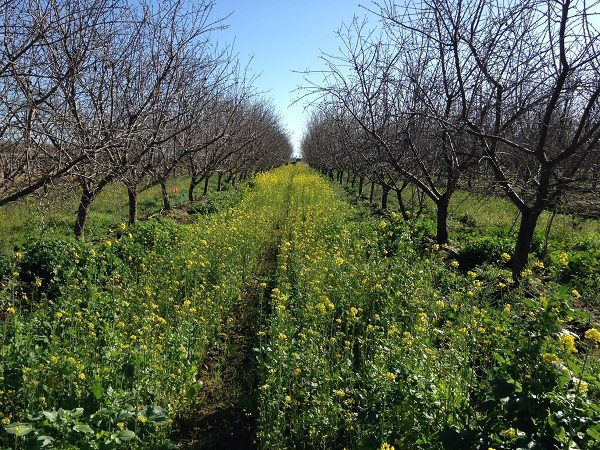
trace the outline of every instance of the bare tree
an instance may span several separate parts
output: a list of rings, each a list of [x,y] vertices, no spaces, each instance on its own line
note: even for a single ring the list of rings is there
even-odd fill
[[[95,43],[99,38],[96,31],[109,28],[119,7],[118,1],[84,0],[76,3],[56,1],[31,0],[4,2],[1,9],[0,22],[1,43],[0,48],[0,134],[1,144],[0,206],[32,193],[70,173],[76,164],[82,161],[97,150],[98,143],[92,145],[75,142],[74,133],[65,128],[63,121],[69,107],[61,94],[67,84],[72,83],[84,61],[95,49]],[[55,57],[61,52],[61,58]]]
[[[587,163],[597,158],[600,135],[600,35],[589,18],[598,12],[598,3],[566,0],[562,2],[532,0],[512,3],[483,1],[457,5],[446,1],[431,1],[426,7],[441,18],[457,40],[456,57],[463,62],[456,66],[456,75],[460,82],[461,114],[451,125],[457,129],[465,130],[476,137],[497,183],[522,214],[512,265],[513,275],[517,278],[526,265],[537,220],[544,209],[554,208],[567,191],[579,183]]]

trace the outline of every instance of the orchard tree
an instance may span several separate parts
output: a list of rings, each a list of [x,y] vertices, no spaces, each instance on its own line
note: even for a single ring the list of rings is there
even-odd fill
[[[444,0],[424,1],[427,13],[436,16],[457,42],[452,51],[460,64],[455,64],[456,76],[459,83],[460,114],[447,122],[456,129],[466,131],[477,139],[486,162],[499,186],[520,211],[521,220],[512,261],[513,276],[518,277],[527,263],[534,231],[540,214],[546,209],[553,209],[565,194],[582,183],[586,166],[597,158],[600,129],[600,35],[591,18],[598,13],[598,4],[585,1],[528,0],[516,2],[452,2]],[[394,8],[390,1],[387,9]]]

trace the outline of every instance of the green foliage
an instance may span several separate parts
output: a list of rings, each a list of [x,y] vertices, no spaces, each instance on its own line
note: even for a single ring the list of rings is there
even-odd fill
[[[237,303],[265,247],[272,245],[272,230],[284,214],[283,200],[286,183],[273,190],[272,175],[266,174],[256,181],[256,189],[237,199],[232,191],[227,195],[229,204],[238,201],[238,206],[198,218],[196,223],[185,225],[162,219],[144,221],[130,228],[123,224],[95,243],[87,243],[62,236],[49,235],[32,240],[10,258],[10,272],[0,285],[0,420],[8,429],[0,435],[0,448],[167,448],[174,418],[191,405],[202,386],[198,383],[199,365],[218,341],[221,324]]]
[[[494,230],[489,230],[484,234],[474,233],[463,238],[465,243],[458,252],[457,258],[462,268],[467,269],[471,269],[483,264],[495,264],[502,260],[502,253],[511,254],[515,244],[515,237],[513,233],[510,233],[503,229],[496,229]]]
[[[598,403],[599,387],[594,374],[598,372],[597,343],[583,339],[575,346],[564,329],[573,314],[568,302],[573,295],[543,281],[549,274],[540,261],[534,261],[517,286],[504,266],[503,251],[510,251],[515,239],[500,230],[490,237],[478,236],[471,253],[491,262],[470,268],[451,258],[453,250],[428,243],[429,251],[423,252],[423,238],[431,233],[426,220],[404,223],[397,217],[371,219],[344,205],[317,176],[295,176],[290,195],[290,211],[279,250],[277,284],[271,295],[271,318],[260,334],[260,396],[259,439],[264,448],[384,448],[384,442],[399,448],[431,449],[596,447],[599,443],[594,432],[600,420]]]
[[[384,443],[400,448],[428,449],[595,448],[600,446],[600,392],[599,335],[592,332],[589,317],[571,309],[574,300],[593,298],[598,277],[597,239],[572,240],[567,249],[551,239],[545,260],[533,259],[516,285],[506,264],[515,236],[501,228],[491,230],[473,228],[463,232],[456,247],[434,245],[435,223],[427,216],[404,221],[395,213],[372,219],[364,208],[352,207],[324,179],[298,164],[256,177],[252,189],[224,192],[209,203],[215,212],[195,215],[192,225],[159,219],[115,227],[93,244],[50,234],[31,240],[6,258],[0,285],[0,448],[172,449],[173,421],[182,413],[188,414],[196,396],[207,387],[198,380],[211,351],[219,344],[224,322],[240,299],[265,250],[278,248],[275,278],[261,284],[268,294],[260,313],[265,315],[258,337],[258,441],[263,448],[381,448]],[[543,240],[538,234],[534,250],[540,252]]]

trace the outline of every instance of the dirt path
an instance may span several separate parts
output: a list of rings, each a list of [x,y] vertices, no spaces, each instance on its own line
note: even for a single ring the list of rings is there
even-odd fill
[[[184,449],[257,449],[256,441],[257,374],[256,359],[257,335],[265,313],[264,300],[272,288],[273,275],[276,265],[277,247],[275,246],[264,253],[254,278],[247,288],[238,306],[227,319],[224,324],[219,343],[212,351],[207,361],[203,364],[201,380],[204,387],[197,400],[197,407],[179,421],[178,447]]]

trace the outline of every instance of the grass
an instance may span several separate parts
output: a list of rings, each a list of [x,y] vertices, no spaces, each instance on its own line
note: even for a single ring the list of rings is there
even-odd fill
[[[292,448],[419,449],[596,448],[600,443],[600,332],[589,316],[573,308],[582,299],[599,293],[590,275],[596,269],[594,247],[569,236],[567,252],[553,236],[551,250],[542,261],[535,253],[518,286],[512,279],[503,254],[513,238],[504,229],[512,218],[500,217],[497,222],[476,222],[480,205],[456,211],[453,248],[438,247],[432,240],[433,223],[427,215],[406,222],[390,211],[374,216],[362,205],[349,205],[349,196],[303,165],[291,165],[256,177],[238,196],[223,195],[188,207],[194,219],[159,217],[128,227],[117,222],[97,240],[82,242],[56,231],[28,240],[7,259],[0,282],[0,422],[0,448],[162,449],[178,444],[186,448],[217,448],[237,444],[268,449]],[[488,200],[481,220],[490,220],[495,202]]]
[[[44,444],[47,448],[167,448],[173,420],[190,408],[202,387],[198,381],[200,365],[218,343],[224,322],[239,302],[264,250],[274,244],[272,231],[282,215],[286,180],[274,187],[272,174],[256,178],[254,189],[244,188],[244,196],[234,208],[228,206],[212,214],[201,215],[190,225],[159,219],[142,222],[132,227],[119,226],[100,241],[84,242],[54,234],[31,240],[10,259],[10,270],[3,273],[0,288],[1,333],[0,413],[4,431],[0,436],[0,447],[30,448]]]
[[[72,233],[80,195],[76,189],[70,190],[51,188],[47,195],[34,195],[0,208],[0,255],[12,253],[15,247],[23,243],[31,236],[38,236],[47,232],[56,232],[67,235]],[[108,229],[117,227],[128,220],[128,205],[126,188],[122,184],[114,183],[102,191],[91,207],[85,236],[91,240],[99,239],[106,235]],[[155,214],[163,208],[160,186],[156,185],[139,194],[138,205],[140,217]],[[178,177],[167,181],[168,190],[173,207],[184,204],[187,200],[187,191],[189,179],[185,177]],[[211,177],[209,191],[214,193],[216,189],[216,177]],[[200,192],[203,186],[199,186]]]
[[[360,208],[352,208],[321,178],[306,172],[294,178],[284,242],[280,245],[276,288],[271,292],[271,318],[261,333],[261,369],[259,438],[264,448],[415,448],[419,449],[476,448],[570,448],[574,442],[581,448],[593,448],[600,443],[599,421],[598,347],[593,338],[586,338],[581,330],[574,330],[571,305],[575,297],[544,281],[552,268],[532,265],[517,288],[501,263],[488,264],[463,272],[458,261],[447,259],[449,253],[427,239],[431,227],[418,221],[405,223],[396,214],[377,219],[367,217]]]
[[[468,221],[473,227],[485,230],[500,227],[509,229],[518,226],[517,217],[518,211],[512,202],[501,197],[490,195],[475,194],[460,189],[452,196],[449,208],[450,220],[449,225],[450,233],[464,228],[464,222]],[[568,243],[582,236],[590,236],[600,245],[600,220],[580,217],[576,215],[558,213],[553,220],[550,237],[556,240],[562,240]],[[552,215],[551,213],[546,211],[540,216],[537,227],[537,231],[544,232]],[[388,200],[388,210],[398,210],[398,202],[395,194],[391,193]],[[381,199],[381,185],[376,185],[374,192],[374,202],[377,203]],[[430,215],[436,210],[432,201],[426,198],[426,210]],[[406,205],[410,205],[412,196],[408,189],[402,194]],[[369,194],[369,184],[363,188],[363,196]],[[413,209],[417,208],[417,202],[413,200]]]

